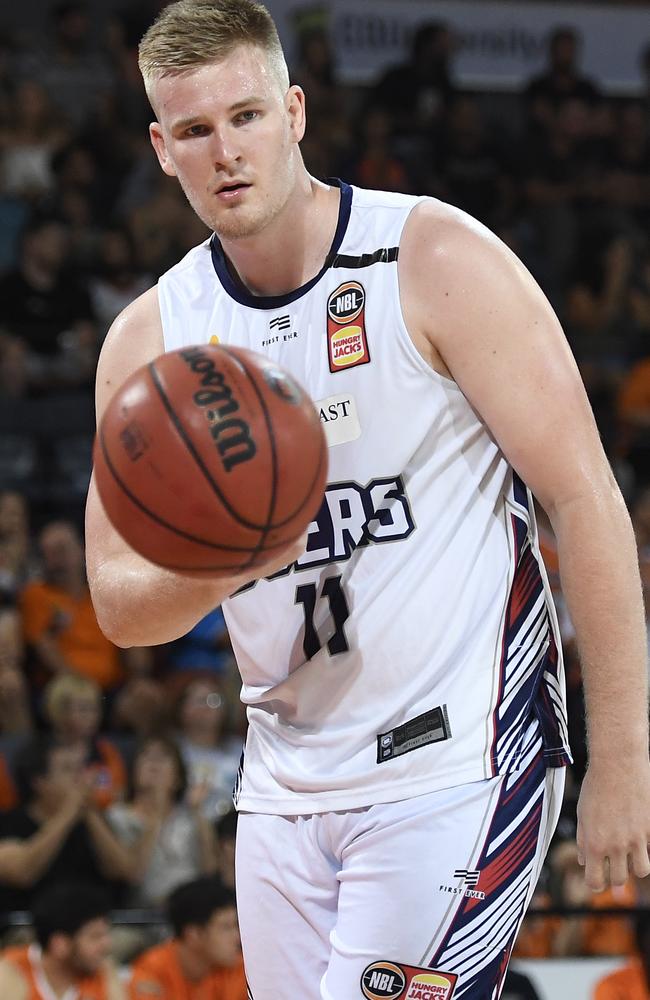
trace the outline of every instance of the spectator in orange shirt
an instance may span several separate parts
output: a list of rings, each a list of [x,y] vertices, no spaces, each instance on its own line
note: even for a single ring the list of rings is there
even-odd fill
[[[89,677],[105,690],[115,689],[125,678],[116,647],[105,638],[97,622],[86,579],[83,548],[77,529],[70,523],[61,521],[48,524],[41,533],[39,543],[43,566],[43,581],[28,583],[21,592],[19,601],[26,641],[30,644],[45,676],[73,671]]]
[[[647,912],[638,915],[636,922],[636,940],[638,955],[622,968],[604,977],[597,983],[593,996],[593,1000],[650,1000],[650,916]]]
[[[92,783],[92,797],[95,805],[102,809],[123,798],[126,790],[126,770],[121,754],[110,740],[100,737],[98,731],[101,719],[101,690],[95,682],[76,674],[64,674],[52,680],[45,689],[44,696],[45,712],[57,741],[60,745],[76,748],[84,761],[86,774]]]
[[[84,553],[80,536],[74,524],[57,520],[47,525],[40,534],[39,545],[43,567],[43,580],[25,585],[19,597],[25,639],[31,645],[41,670],[41,680],[66,672],[79,673],[93,680],[105,691],[112,691],[125,680],[124,663],[130,674],[145,673],[149,666],[147,650],[135,649],[120,651],[103,635],[97,622],[86,579]]]
[[[241,951],[234,894],[215,877],[198,879],[179,887],[170,895],[167,906],[168,914],[174,933],[173,939],[146,952],[134,964],[130,988],[131,1000],[214,1000],[247,1000],[247,990]]]
[[[38,900],[32,912],[36,943],[30,946],[9,948],[0,957],[0,996],[9,1000],[50,1000],[54,997],[69,997],[81,1000],[126,1000],[125,990],[109,961],[110,947],[109,903],[101,891],[78,884],[61,884],[51,889]]]

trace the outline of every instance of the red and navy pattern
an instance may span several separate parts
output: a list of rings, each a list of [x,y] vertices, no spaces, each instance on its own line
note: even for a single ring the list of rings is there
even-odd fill
[[[518,765],[524,733],[532,718],[537,718],[542,735],[545,761],[550,766],[562,766],[570,762],[566,714],[562,693],[563,685],[562,666],[549,605],[551,598],[545,587],[538,556],[532,545],[532,533],[528,491],[520,479],[513,474],[512,501],[509,514],[515,567],[502,631],[498,686],[498,694],[492,716],[492,737],[490,763],[493,775],[507,773]]]
[[[427,962],[430,967],[447,970],[460,976],[454,998],[463,997],[467,1000],[495,1000],[499,997],[513,944],[538,875],[538,843],[546,834],[546,811],[544,800],[547,776],[539,731],[534,728],[526,736],[521,769],[504,778],[478,862],[467,858],[467,868],[481,871],[476,889],[485,894],[485,899],[460,897],[460,903],[443,939]]]

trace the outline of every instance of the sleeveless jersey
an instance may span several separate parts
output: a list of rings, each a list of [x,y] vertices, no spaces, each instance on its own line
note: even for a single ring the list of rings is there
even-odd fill
[[[542,741],[549,766],[569,762],[563,672],[556,617],[539,551],[532,498],[455,382],[434,372],[415,349],[401,312],[397,267],[401,234],[418,198],[341,185],[339,221],[331,251],[321,272],[304,286],[282,297],[255,297],[232,279],[216,236],[192,250],[159,280],[158,292],[166,350],[214,341],[246,347],[269,357],[292,373],[316,402],[329,444],[328,486],[320,512],[310,526],[306,554],[284,572],[250,586],[225,601],[224,612],[241,674],[250,726],[235,798],[240,810],[293,814],[345,809],[398,799],[510,771],[520,758],[526,732]]]

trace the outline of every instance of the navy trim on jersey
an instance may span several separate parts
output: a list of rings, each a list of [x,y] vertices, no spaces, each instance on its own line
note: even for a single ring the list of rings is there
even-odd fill
[[[365,253],[357,256],[336,254],[332,257],[328,258],[330,267],[335,268],[348,268],[355,269],[364,268],[379,263],[392,263],[398,260],[399,252],[399,247],[395,247],[378,249],[372,253]]]
[[[329,268],[341,245],[348,226],[352,203],[352,187],[344,181],[334,178],[327,181],[333,186],[338,186],[341,192],[337,227],[330,250],[327,255],[324,265],[315,277],[297,289],[284,295],[276,296],[257,296],[250,292],[233,278],[228,268],[223,250],[215,233],[210,242],[213,266],[226,293],[242,305],[258,309],[273,309],[285,306],[306,294],[318,283]]]

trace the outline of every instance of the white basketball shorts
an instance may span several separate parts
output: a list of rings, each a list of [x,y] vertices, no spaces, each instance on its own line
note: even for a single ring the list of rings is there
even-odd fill
[[[237,900],[246,971],[252,1000],[460,1000],[498,1000],[510,954],[559,816],[564,784],[564,768],[546,769],[538,736],[520,760],[519,769],[504,776],[432,792],[405,800],[348,811],[293,816],[240,813],[237,842]]]

